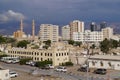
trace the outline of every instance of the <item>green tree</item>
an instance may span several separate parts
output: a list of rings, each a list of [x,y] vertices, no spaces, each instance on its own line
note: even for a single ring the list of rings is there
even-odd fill
[[[16,39],[12,38],[9,38],[5,37],[6,41],[6,43],[12,43],[16,42]]]
[[[47,40],[47,41],[42,42],[45,43],[45,47],[44,45],[43,48],[48,49],[51,45],[51,40]]]
[[[36,67],[41,67],[39,68],[44,67],[48,64],[53,64],[53,62],[51,61],[44,60],[46,61],[40,61],[36,62],[36,66],[35,64]]]
[[[120,47],[120,39],[118,42],[118,47]]]
[[[20,60],[19,64],[22,65],[27,64],[25,63],[29,61],[33,59],[29,58],[23,58],[25,59],[20,59]]]
[[[74,41],[75,46],[79,46],[80,47],[82,43],[83,42],[76,41],[75,43]]]
[[[69,61],[69,62],[62,63],[62,66],[73,66],[73,63]]]
[[[47,40],[47,41],[42,42],[46,44],[45,45],[51,46],[51,40]]]
[[[0,59],[3,57],[7,57],[9,55],[3,54],[1,56],[0,54]]]
[[[74,43],[74,40],[68,40],[68,44],[74,45],[75,41]]]
[[[42,47],[45,49],[48,49],[49,47],[50,46],[46,45]]]
[[[35,46],[31,48],[33,49],[39,49],[39,46],[38,45],[33,45]]]
[[[119,42],[115,40],[113,40],[111,38],[110,42],[111,44],[111,48],[117,48],[119,46]]]
[[[108,53],[108,52],[110,48],[110,41],[107,39],[103,40],[100,44],[100,48],[102,52],[107,53]]]
[[[25,40],[22,41],[20,41],[17,43],[17,47],[23,47],[21,48],[25,47],[26,49],[27,45],[27,44],[31,43]]]
[[[7,42],[6,41],[4,37],[0,36],[0,44],[3,43]]]
[[[92,55],[93,55],[95,47],[96,47],[95,44],[91,44],[93,45],[90,47],[92,50]]]

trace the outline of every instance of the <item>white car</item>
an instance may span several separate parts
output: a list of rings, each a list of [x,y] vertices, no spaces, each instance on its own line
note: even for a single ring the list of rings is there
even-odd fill
[[[62,72],[67,72],[67,69],[64,67],[60,66],[56,68],[55,71]]]
[[[9,72],[10,78],[12,78],[19,76],[18,75],[15,71],[11,71]]]
[[[12,60],[11,64],[12,63],[14,63],[14,64],[19,62],[19,60]]]
[[[47,64],[47,66],[51,69],[53,69],[55,67],[51,64]]]
[[[6,63],[12,63],[12,60],[5,60]]]

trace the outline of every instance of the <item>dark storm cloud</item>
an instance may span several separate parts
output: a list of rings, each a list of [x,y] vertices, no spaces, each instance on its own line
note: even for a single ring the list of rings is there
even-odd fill
[[[35,19],[39,26],[42,23],[49,23],[62,25],[67,24],[71,21],[75,19],[78,19],[87,22],[95,21],[98,22],[104,21],[113,22],[119,22],[120,20],[120,13],[119,9],[120,5],[120,0],[0,0],[0,14],[9,11],[7,10],[11,10],[17,12],[18,12],[26,16],[27,18],[26,22],[30,22],[33,18]],[[26,23],[28,24],[30,23]]]

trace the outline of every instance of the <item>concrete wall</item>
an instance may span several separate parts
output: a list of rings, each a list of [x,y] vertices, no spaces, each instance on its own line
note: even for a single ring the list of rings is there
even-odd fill
[[[0,70],[0,80],[10,80],[9,72],[8,68],[7,70]]]

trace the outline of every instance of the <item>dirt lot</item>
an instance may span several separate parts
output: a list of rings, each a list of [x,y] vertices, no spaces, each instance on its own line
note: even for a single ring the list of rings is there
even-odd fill
[[[18,77],[12,78],[10,79],[13,80],[65,80],[63,79],[49,76],[34,76],[28,73],[24,72],[16,71],[18,73]]]

